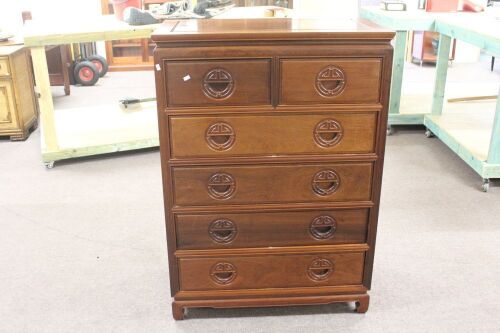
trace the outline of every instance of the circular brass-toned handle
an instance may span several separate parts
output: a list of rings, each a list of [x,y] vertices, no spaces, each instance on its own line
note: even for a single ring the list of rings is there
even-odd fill
[[[340,185],[340,177],[335,171],[331,170],[324,170],[316,173],[313,178],[312,183],[312,188],[315,193],[321,196],[326,196],[331,194],[337,191]]]
[[[212,280],[218,284],[225,285],[231,283],[235,279],[237,275],[237,271],[235,266],[231,263],[227,262],[219,262],[212,266],[210,273]]]
[[[213,149],[218,151],[222,151],[230,149],[233,145],[235,141],[235,133],[231,125],[227,123],[223,122],[217,122],[208,127],[205,137],[209,147]]]
[[[231,74],[227,70],[220,68],[215,68],[206,73],[203,82],[203,86],[202,90],[206,96],[215,99],[224,99],[230,97],[234,91],[235,86],[234,81]]]
[[[323,240],[332,238],[335,232],[337,227],[337,223],[333,217],[326,215],[316,217],[311,223],[310,226],[310,232],[313,238],[320,240]]]
[[[307,273],[310,279],[317,282],[327,280],[334,271],[334,264],[329,259],[321,258],[317,258],[312,261],[307,270]]]
[[[234,179],[230,174],[226,173],[216,173],[210,177],[209,181],[207,186],[209,195],[215,199],[222,200],[230,198],[234,193],[236,189],[236,183]]]
[[[218,243],[225,244],[229,243],[235,239],[237,232],[236,224],[232,221],[228,219],[217,219],[210,224],[208,232],[210,236],[214,241]]]
[[[316,124],[314,131],[314,139],[317,144],[321,147],[326,148],[334,146],[338,144],[341,140],[343,136],[343,129],[340,123],[333,119],[326,119]]]
[[[340,95],[344,90],[346,86],[346,75],[344,71],[340,68],[334,65],[330,65],[322,70],[317,74],[315,87],[317,91],[321,96],[329,98],[330,97],[334,97]]]

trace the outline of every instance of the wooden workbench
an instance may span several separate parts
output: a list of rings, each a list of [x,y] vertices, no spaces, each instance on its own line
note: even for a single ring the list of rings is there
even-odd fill
[[[28,21],[25,27],[24,43],[31,48],[36,85],[39,94],[40,120],[42,135],[42,160],[48,168],[52,168],[57,160],[159,146],[155,103],[143,103],[139,109],[124,111],[118,104],[87,108],[78,108],[59,110],[54,110],[44,47],[48,45],[58,45],[74,43],[127,39],[149,38],[152,32],[159,25],[131,26],[115,19],[111,14],[90,19],[71,16],[71,20],[62,18],[52,22]],[[270,6],[232,8],[215,19],[269,17],[276,7]],[[292,11],[286,11],[287,16]]]
[[[495,56],[500,56],[500,21],[490,14],[486,13],[428,13],[423,11],[389,12],[373,7],[363,7],[360,11],[360,16],[381,25],[397,31],[394,59],[390,106],[389,124],[423,124],[428,128],[427,136],[434,134],[459,156],[483,178],[483,190],[488,191],[490,178],[500,178],[500,97],[493,103],[475,103],[473,108],[470,103],[465,104],[463,111],[457,110],[460,105],[451,105],[444,102],[448,63],[451,42],[453,38],[472,44],[484,50],[489,54]],[[430,110],[414,109],[409,113],[404,113],[400,106],[405,51],[407,34],[409,30],[420,30],[435,31],[440,33],[434,92],[432,98],[432,106]]]
[[[31,48],[36,85],[39,94],[40,120],[42,135],[42,159],[48,168],[53,167],[55,161],[63,159],[158,146],[158,134],[156,118],[156,103],[150,103],[143,105],[141,111],[129,112],[123,111],[118,104],[114,105],[103,105],[96,108],[79,108],[60,110],[54,110],[45,52],[45,45],[58,45],[106,40],[148,38],[157,25],[131,26],[117,20],[112,16],[101,16],[91,20],[74,18],[66,22],[58,20],[52,24],[46,22],[28,21],[24,35],[24,43]]]

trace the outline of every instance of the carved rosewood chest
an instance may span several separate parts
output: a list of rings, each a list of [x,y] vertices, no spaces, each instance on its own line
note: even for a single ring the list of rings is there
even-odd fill
[[[185,307],[245,307],[356,302],[358,312],[365,312],[368,308],[374,253],[383,163],[392,54],[390,43],[394,33],[371,28],[359,22],[332,22],[284,19],[256,19],[252,20],[190,20],[169,22],[154,33],[158,110],[171,287],[174,319],[183,319]]]

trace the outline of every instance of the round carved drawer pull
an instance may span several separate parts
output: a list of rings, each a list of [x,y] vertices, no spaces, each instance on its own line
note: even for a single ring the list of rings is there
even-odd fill
[[[324,196],[329,195],[337,191],[340,185],[340,178],[336,172],[332,170],[322,170],[324,171],[317,172],[314,176],[312,182],[312,187],[314,192],[320,196]]]
[[[232,263],[226,262],[220,262],[211,267],[210,274],[212,280],[218,284],[225,285],[231,283],[236,278],[237,274],[236,267]]]
[[[324,216],[319,216],[314,219],[311,223],[310,228],[310,232],[312,236],[316,239],[321,240],[332,238],[336,230],[337,226],[335,219],[327,215],[322,215]]]
[[[234,193],[236,189],[236,183],[231,175],[226,173],[218,173],[211,176],[208,182],[208,187],[207,185],[209,195],[215,199],[221,200],[230,198]]]
[[[222,151],[230,149],[233,145],[235,141],[235,134],[233,128],[228,124],[224,122],[219,122],[214,124],[213,124],[207,129],[206,134],[206,140],[210,148],[218,151]]]
[[[321,96],[326,97],[334,97],[340,95],[344,91],[346,84],[346,77],[345,73],[341,68],[331,65],[322,70],[317,74],[316,81],[316,89]]]
[[[234,80],[229,72],[221,68],[217,68],[210,71],[205,75],[203,82],[203,91],[205,95],[211,98],[216,99],[223,99],[229,97],[234,91]]]
[[[321,147],[327,148],[335,145],[339,143],[343,136],[343,129],[341,125],[338,121],[331,119],[327,119],[320,122],[315,126],[314,133],[314,139],[317,144]]]
[[[237,234],[236,224],[232,221],[227,219],[219,219],[212,222],[209,227],[209,232],[208,230],[210,236],[215,242],[224,244],[229,243],[234,240]]]
[[[330,260],[322,258],[318,258],[313,260],[309,266],[307,272],[309,277],[314,281],[323,281],[329,278],[332,273],[333,273],[334,269],[334,264]]]

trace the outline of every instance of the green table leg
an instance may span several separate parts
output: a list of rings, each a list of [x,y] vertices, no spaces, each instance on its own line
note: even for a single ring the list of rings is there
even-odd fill
[[[399,114],[402,86],[403,74],[406,51],[407,31],[397,31],[395,39],[395,47],[393,57],[393,64],[391,84],[391,90],[389,108],[389,114]]]
[[[437,59],[436,72],[435,85],[433,97],[432,108],[431,115],[439,115],[442,113],[445,90],[447,75],[449,58],[451,41],[451,37],[441,34],[439,39],[439,43]]]
[[[500,164],[500,91],[497,100],[495,117],[493,125],[493,129],[490,143],[488,157],[486,162],[493,164]]]

